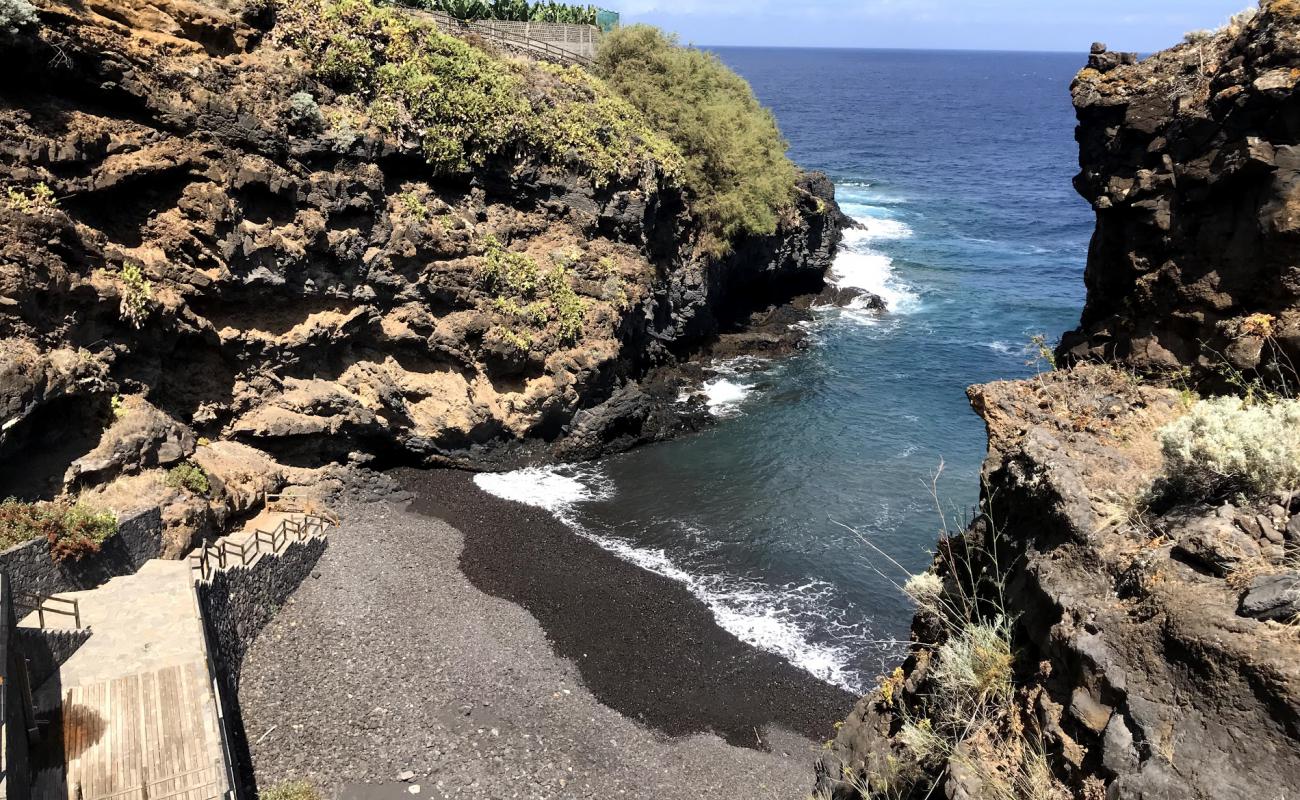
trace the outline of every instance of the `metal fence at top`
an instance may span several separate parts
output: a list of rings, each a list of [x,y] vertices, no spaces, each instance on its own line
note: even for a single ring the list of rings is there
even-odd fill
[[[616,12],[604,9],[598,9],[596,16],[596,25],[602,33],[609,33],[619,26],[620,14]]]

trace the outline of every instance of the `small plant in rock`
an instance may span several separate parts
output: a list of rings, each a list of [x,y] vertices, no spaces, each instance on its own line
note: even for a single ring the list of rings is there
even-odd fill
[[[1202,400],[1194,404],[1186,415],[1171,423],[1158,433],[1165,460],[1165,478],[1171,488],[1182,494],[1206,499],[1238,492],[1260,495],[1275,491],[1290,490],[1300,486],[1300,400],[1283,399],[1272,402],[1250,402],[1241,398],[1229,396]]]
[[[413,191],[407,191],[399,194],[399,200],[402,208],[411,217],[422,221],[428,219],[430,215],[430,211],[427,204],[423,201],[417,193]]]
[[[25,29],[33,28],[40,23],[34,6],[27,0],[0,0],[0,36],[8,35],[15,36]]]
[[[304,133],[316,133],[322,131],[326,126],[325,118],[313,95],[307,92],[297,92],[289,97],[286,114],[290,129],[296,131]]]
[[[126,261],[122,266],[119,275],[122,285],[122,291],[119,310],[121,317],[136,329],[141,328],[152,306],[153,298],[153,289],[152,284],[138,265]]]
[[[482,285],[496,296],[516,295],[530,298],[535,294],[541,283],[541,276],[536,262],[528,255],[506,251],[497,238],[490,235],[485,240],[485,252],[483,260],[476,272]]]
[[[110,399],[110,409],[115,420],[120,420],[126,417],[128,413],[128,409],[124,398],[119,394],[115,394]]]
[[[207,495],[210,491],[210,482],[208,476],[201,466],[192,461],[185,461],[169,470],[165,483],[170,487],[183,489],[197,495]]]
[[[11,187],[6,192],[7,205],[12,209],[23,213],[32,214],[50,211],[58,208],[59,203],[52,189],[46,183],[42,182],[37,184],[29,191]]]

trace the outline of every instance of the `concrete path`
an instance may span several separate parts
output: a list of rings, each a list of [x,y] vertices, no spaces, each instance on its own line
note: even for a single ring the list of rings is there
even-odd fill
[[[148,562],[134,575],[115,578],[95,590],[64,593],[59,596],[79,600],[82,623],[92,631],[91,637],[37,693],[37,705],[44,708],[62,707],[62,734],[66,768],[65,786],[45,786],[37,800],[213,800],[229,789],[218,723],[217,701],[208,675],[203,632],[188,562],[155,560]],[[47,616],[47,624],[71,627],[72,618]],[[34,614],[21,624],[35,625]]]

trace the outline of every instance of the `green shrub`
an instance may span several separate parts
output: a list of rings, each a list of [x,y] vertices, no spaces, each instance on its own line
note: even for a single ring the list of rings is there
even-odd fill
[[[566,344],[575,344],[581,337],[585,315],[585,306],[569,283],[569,271],[563,267],[556,267],[546,276],[545,281],[550,301],[554,310],[559,329],[560,340]]]
[[[421,142],[427,162],[440,172],[458,172],[482,165],[493,156],[516,158],[522,152],[573,169],[602,185],[650,160],[660,162],[671,175],[679,158],[673,147],[653,130],[644,116],[593,76],[580,70],[500,59],[399,10],[376,5],[372,0],[285,0],[277,18],[277,37],[305,53],[315,76],[367,109],[370,121],[385,131]]]
[[[198,495],[207,495],[211,489],[209,479],[202,467],[192,461],[185,461],[169,470],[165,483],[172,488],[181,488]]]
[[[595,69],[608,85],[643,113],[655,129],[662,132],[684,156],[684,183],[695,195],[695,211],[705,224],[711,250],[726,250],[728,240],[738,233],[767,234],[775,230],[781,216],[793,203],[797,171],[785,154],[787,147],[769,110],[759,105],[749,85],[712,54],[678,46],[674,39],[647,25],[634,25],[616,30],[602,39]]]
[[[1165,460],[1165,476],[1171,487],[1186,493],[1207,497],[1227,492],[1243,491],[1258,494],[1300,488],[1300,400],[1281,399],[1274,402],[1248,402],[1240,398],[1230,396],[1203,400],[1194,404],[1186,415],[1164,427],[1158,434]]]
[[[151,308],[154,288],[139,266],[127,261],[122,265],[119,275],[122,285],[119,310],[121,317],[137,330],[141,327]]]
[[[301,780],[282,782],[259,793],[259,800],[321,800],[320,792],[311,783]]]
[[[484,288],[498,297],[517,296],[528,298],[535,294],[541,282],[539,269],[535,261],[528,255],[507,251],[494,236],[489,235],[486,239],[485,257],[476,271],[479,279]]]
[[[29,504],[10,498],[0,503],[0,546],[7,548],[42,536],[48,540],[52,557],[55,561],[79,560],[87,554],[99,552],[103,543],[118,531],[118,520],[112,512],[94,509],[80,504],[51,503]]]
[[[40,506],[21,502],[12,497],[0,502],[0,549],[6,549],[39,537],[45,537],[54,529],[52,521]]]

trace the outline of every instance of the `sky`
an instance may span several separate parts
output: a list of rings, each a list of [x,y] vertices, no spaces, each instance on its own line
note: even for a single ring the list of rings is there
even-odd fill
[[[1094,0],[1066,2],[1062,0],[803,0],[605,0],[607,6],[621,13],[623,23],[648,22],[678,33],[683,43],[702,45],[731,45],[1059,51],[1085,51],[1094,40],[1107,43],[1111,49],[1151,53],[1180,41],[1187,31],[1218,27],[1254,0]]]

